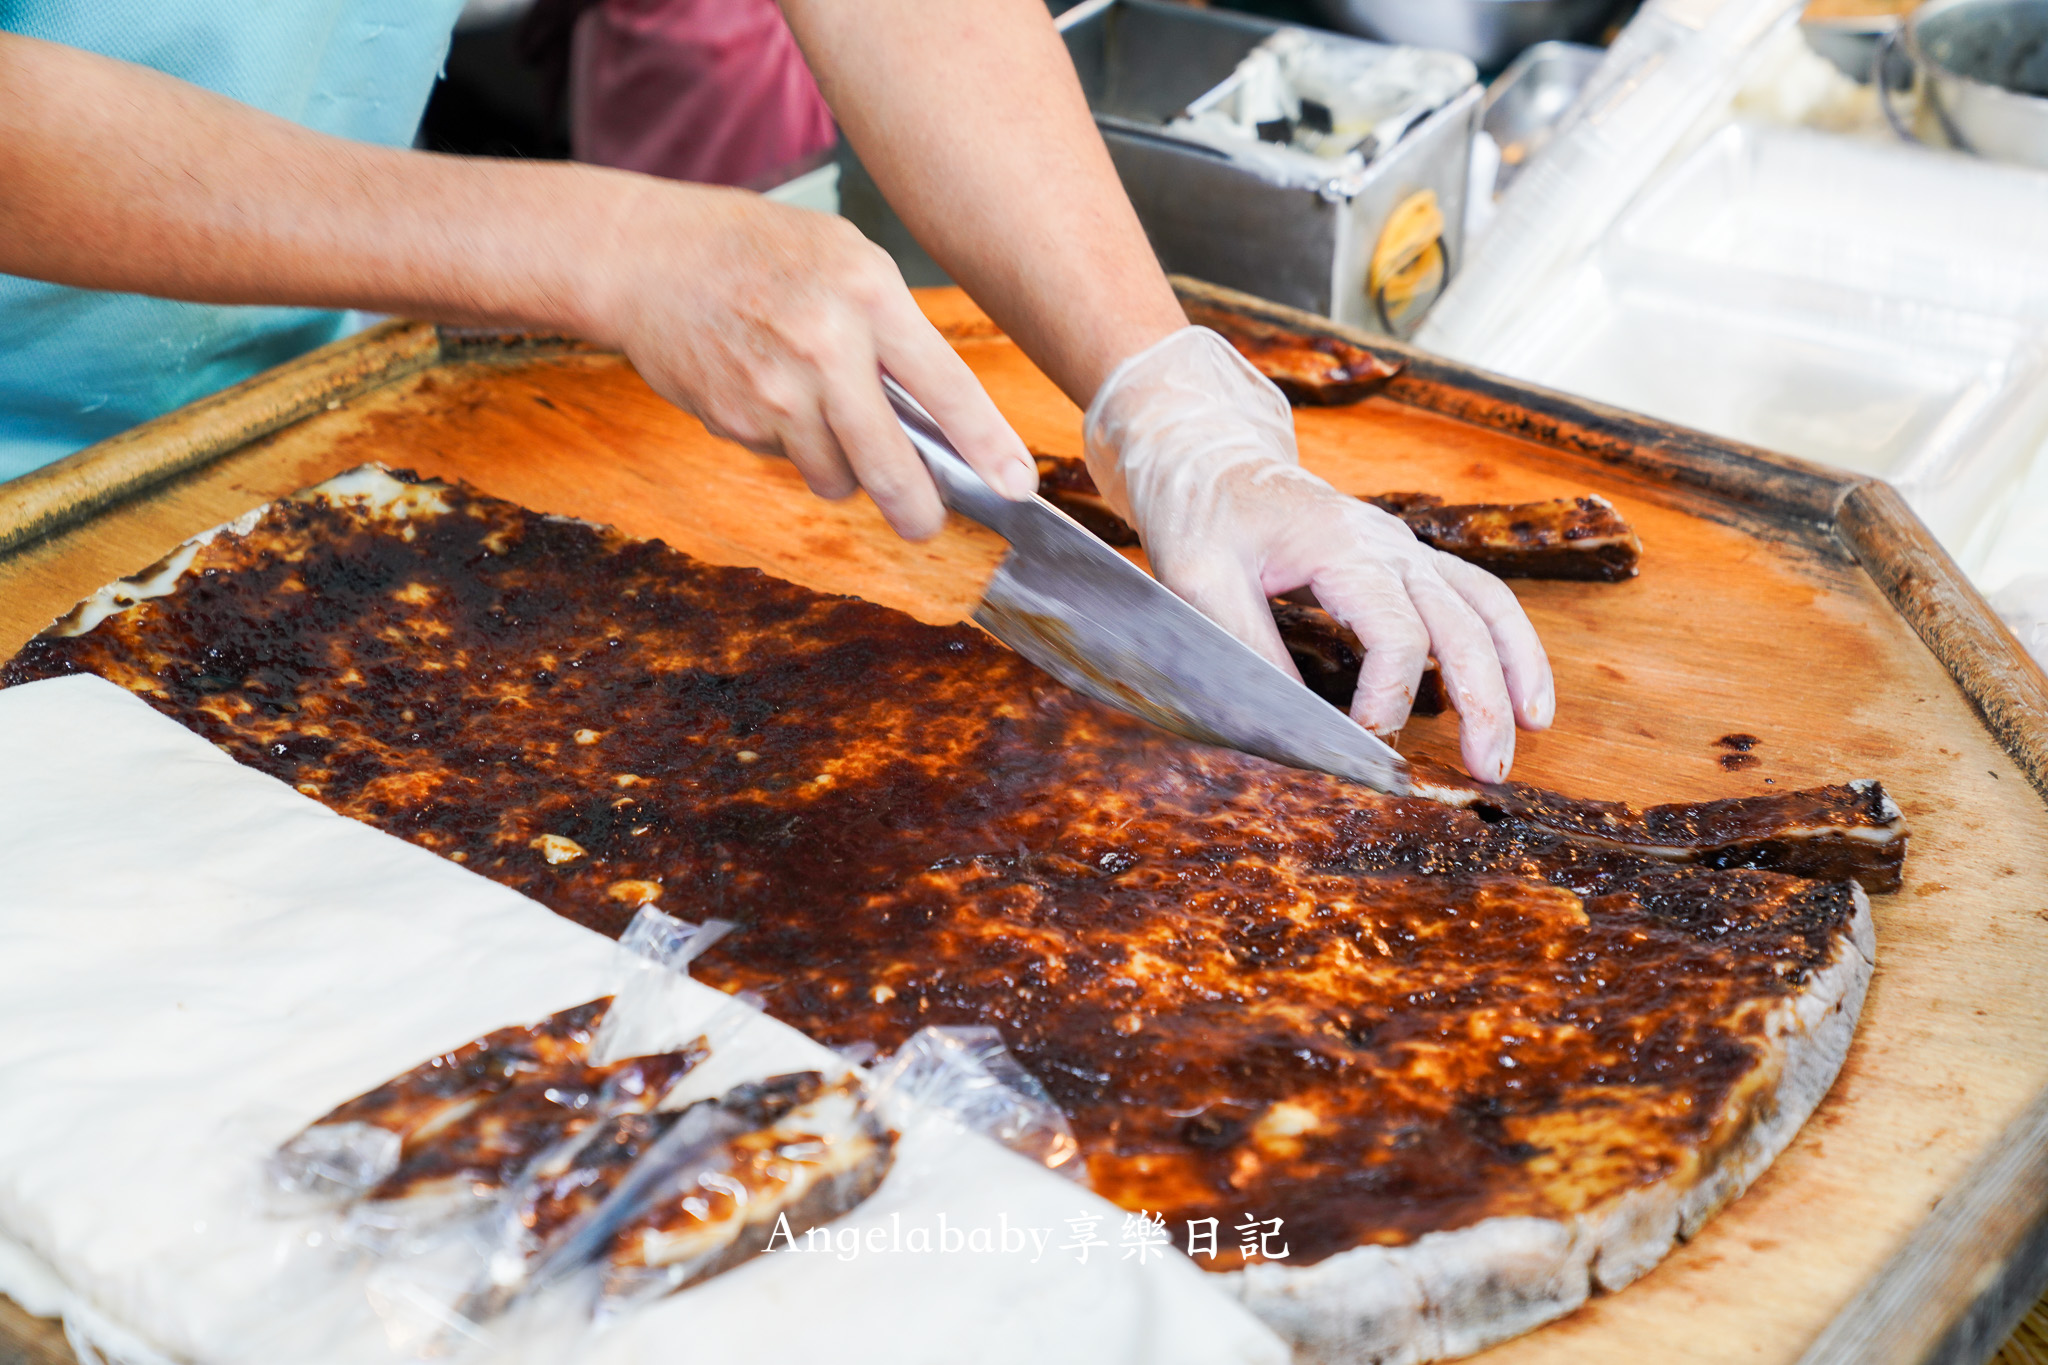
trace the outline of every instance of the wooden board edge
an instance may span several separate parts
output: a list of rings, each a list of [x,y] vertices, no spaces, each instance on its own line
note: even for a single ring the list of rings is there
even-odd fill
[[[4,1295],[0,1295],[0,1365],[79,1365],[70,1347],[62,1324],[56,1320],[35,1316]]]
[[[1800,1365],[1981,1365],[1993,1355],[2048,1286],[2048,1094],[2042,1094],[1973,1165],[1873,1278],[1863,1286],[1801,1358]],[[1838,510],[1837,533],[1897,610],[1946,668],[1996,741],[2018,764],[2042,798],[2048,799],[2048,677],[1890,484],[1871,480],[1848,491]]]
[[[2048,799],[2048,677],[1890,484],[1874,481],[1856,487],[1844,498],[1838,514],[1837,532],[1894,606],[1947,669],[1995,739],[2018,764],[2044,799]]]
[[[438,360],[449,362],[505,360],[518,361],[567,354],[606,354],[605,349],[576,337],[563,334],[532,332],[517,328],[441,325],[436,328],[440,343]]]
[[[1185,308],[1214,309],[1260,320],[1297,332],[1334,338],[1365,349],[1402,368],[1380,392],[1393,400],[1559,448],[1614,466],[1635,469],[1737,504],[1777,521],[1793,523],[1817,540],[1826,540],[1838,501],[1866,479],[1468,366],[1387,337],[1339,324],[1330,319],[1188,277],[1175,275],[1171,281]]]
[[[249,443],[346,399],[423,369],[439,360],[442,348],[436,328],[419,322],[390,321],[334,343],[0,485],[0,554],[7,553],[177,476],[207,464]]]
[[[1799,1365],[1981,1365],[1996,1352],[2048,1284],[2048,1095],[2042,1095],[1968,1171],[1870,1281],[1865,1284],[1800,1358]]]

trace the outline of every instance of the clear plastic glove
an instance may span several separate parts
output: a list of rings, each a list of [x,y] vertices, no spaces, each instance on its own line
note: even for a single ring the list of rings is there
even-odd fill
[[[1292,413],[1287,400],[1222,337],[1205,328],[1187,327],[1123,362],[1098,392],[1084,422],[1091,474],[1110,503],[1137,528],[1160,581],[1294,677],[1298,676],[1276,629],[1267,598],[1306,586],[1367,648],[1350,714],[1375,733],[1395,733],[1408,718],[1428,656],[1435,655],[1460,722],[1462,756],[1469,771],[1481,780],[1501,781],[1512,766],[1515,727],[1545,729],[1556,710],[1551,670],[1540,641],[1512,593],[1494,575],[1419,543],[1400,519],[1340,491],[1298,465]]]

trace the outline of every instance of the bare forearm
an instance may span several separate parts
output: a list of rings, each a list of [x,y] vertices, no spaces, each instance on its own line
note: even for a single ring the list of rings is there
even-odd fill
[[[905,536],[933,535],[945,517],[933,484],[887,405],[876,372],[889,369],[943,425],[965,458],[998,489],[1020,497],[1036,482],[1031,458],[959,357],[923,318],[889,260],[842,219],[770,203],[756,195],[588,167],[455,158],[366,146],[325,137],[141,67],[0,33],[0,271],[80,286],[208,302],[357,307],[426,318],[559,327],[622,350],[654,388],[718,432],[761,452],[789,456],[817,492],[838,498],[863,487]]]
[[[582,167],[480,162],[363,145],[318,134],[159,73],[61,46],[0,33],[0,258],[0,271],[89,288],[149,293],[204,302],[353,307],[447,320],[527,324],[601,333],[588,263],[603,259],[627,222],[637,179]]]
[[[1117,362],[1186,323],[1122,190],[1043,0],[783,0],[783,8],[844,130],[891,203],[929,251],[1068,394],[1084,406]]]

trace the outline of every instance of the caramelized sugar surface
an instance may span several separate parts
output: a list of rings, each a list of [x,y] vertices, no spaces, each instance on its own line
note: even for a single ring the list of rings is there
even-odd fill
[[[248,537],[223,535],[201,550],[174,596],[144,602],[77,637],[41,636],[0,673],[5,684],[84,670],[112,678],[246,762],[347,814],[427,847],[610,935],[651,895],[671,913],[740,923],[694,970],[721,989],[761,991],[772,1013],[827,1043],[895,1045],[926,1024],[993,1024],[1073,1119],[1096,1188],[1125,1207],[1224,1223],[1218,1270],[1237,1263],[1230,1227],[1245,1215],[1282,1219],[1292,1264],[1506,1214],[1566,1215],[1714,1158],[1770,1078],[1765,1015],[1838,951],[1854,907],[1850,885],[1752,869],[1671,866],[1503,811],[1396,798],[1169,736],[1071,693],[969,626],[943,627],[451,488],[444,513],[398,521],[317,501],[280,503]]]

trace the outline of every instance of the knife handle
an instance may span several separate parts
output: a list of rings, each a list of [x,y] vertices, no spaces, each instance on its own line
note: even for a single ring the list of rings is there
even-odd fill
[[[908,438],[932,475],[946,507],[1008,537],[1006,530],[1013,520],[1019,505],[995,492],[958,453],[930,415],[891,376],[881,375],[883,389]]]

